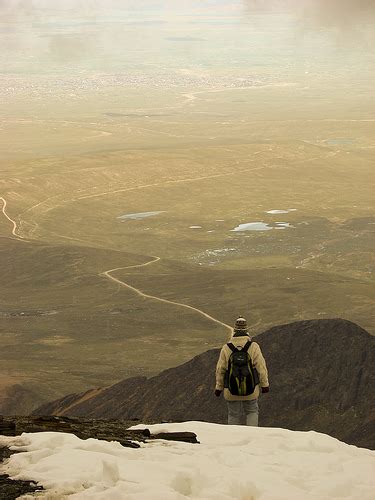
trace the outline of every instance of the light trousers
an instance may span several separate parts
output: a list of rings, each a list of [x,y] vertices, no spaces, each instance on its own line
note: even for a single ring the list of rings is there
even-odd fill
[[[227,401],[228,411],[228,425],[241,425],[244,415],[246,416],[246,426],[258,426],[258,416],[259,412],[258,403],[257,399],[254,400],[234,401]]]

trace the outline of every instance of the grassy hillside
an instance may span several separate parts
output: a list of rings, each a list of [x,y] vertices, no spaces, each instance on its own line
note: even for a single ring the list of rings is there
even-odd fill
[[[295,106],[285,119],[289,102],[304,102],[290,87],[256,91],[241,89],[241,103],[233,92],[212,93],[180,108],[181,93],[174,92],[171,114],[153,113],[115,115],[109,101],[92,102],[95,118],[75,104],[76,121],[68,121],[73,108],[56,107],[56,114],[33,122],[33,103],[19,107],[28,118],[20,123],[16,142],[12,142],[16,125],[9,122],[4,129],[10,141],[0,144],[9,158],[1,167],[1,205],[0,219],[1,283],[0,325],[2,393],[4,398],[6,387],[14,387],[6,398],[16,410],[70,392],[109,384],[132,375],[151,375],[191,358],[203,350],[220,345],[227,335],[227,330],[195,310],[145,297],[101,273],[120,267],[111,276],[147,294],[194,307],[230,325],[238,314],[246,314],[255,334],[274,325],[302,319],[344,317],[373,332],[373,236],[371,131],[363,103],[358,108],[365,119],[347,123],[342,109],[338,114],[326,103],[318,109],[309,101],[304,109],[312,119],[305,120],[303,111]],[[146,97],[149,105],[164,107],[170,105],[160,91]],[[266,116],[258,99],[267,94],[270,102]],[[141,104],[141,92],[128,90],[128,97]],[[250,222],[263,230],[238,230]],[[161,259],[147,266],[124,268],[148,263],[157,257]]]

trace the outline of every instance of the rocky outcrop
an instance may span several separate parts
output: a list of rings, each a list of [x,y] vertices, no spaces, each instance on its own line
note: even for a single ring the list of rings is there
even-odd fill
[[[7,417],[4,419],[0,415],[0,434],[8,436],[15,436],[23,433],[42,432],[64,432],[73,434],[82,439],[87,439],[91,438],[109,441],[116,441],[126,447],[135,448],[139,448],[139,442],[145,442],[155,439],[161,439],[187,442],[190,443],[198,443],[196,434],[189,432],[165,432],[161,434],[152,434],[146,427],[141,430],[128,429],[140,422],[136,420],[112,419],[90,419],[52,416],[33,416]],[[148,421],[147,424],[154,423],[158,423]]]
[[[148,429],[140,430],[130,430],[129,427],[135,425],[136,421],[116,420],[95,420],[52,416],[40,417],[9,417],[3,418],[0,414],[0,434],[10,436],[20,435],[24,432],[65,432],[74,434],[82,439],[92,438],[109,441],[117,441],[125,447],[140,448],[140,443],[146,443],[155,439],[160,439],[187,442],[193,444],[198,444],[197,435],[192,432],[166,432],[152,435]],[[9,479],[8,475],[0,474],[0,500],[14,500],[25,494],[37,492],[44,489],[34,482]],[[0,448],[0,463],[8,458],[15,452],[6,447]]]
[[[275,327],[257,336],[269,368],[271,391],[261,398],[260,424],[264,426],[286,427],[295,430],[315,430],[329,434],[349,443],[375,449],[375,338],[356,324],[340,319],[302,321]],[[164,371],[157,376],[147,379],[142,377],[127,379],[102,390],[70,396],[40,407],[33,413],[41,415],[59,415],[96,418],[163,420],[200,420],[222,423],[226,422],[226,408],[223,400],[213,396],[215,366],[219,351],[212,350],[199,355],[181,366]]]

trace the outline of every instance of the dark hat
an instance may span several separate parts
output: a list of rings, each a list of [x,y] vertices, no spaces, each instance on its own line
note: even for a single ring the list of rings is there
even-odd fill
[[[236,322],[235,320],[234,331],[248,331],[246,319],[241,316],[237,318]]]

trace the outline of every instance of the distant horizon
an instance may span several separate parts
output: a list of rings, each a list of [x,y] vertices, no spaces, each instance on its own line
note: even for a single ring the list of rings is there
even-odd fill
[[[254,335],[277,325],[314,318],[344,317],[375,334],[373,263],[375,216],[373,191],[375,134],[374,85],[375,77],[375,3],[368,0],[232,0],[130,1],[115,0],[0,0],[0,250],[2,259],[0,333],[0,409],[24,413],[50,400],[141,374],[149,377],[226,341],[237,310],[244,314]]]

